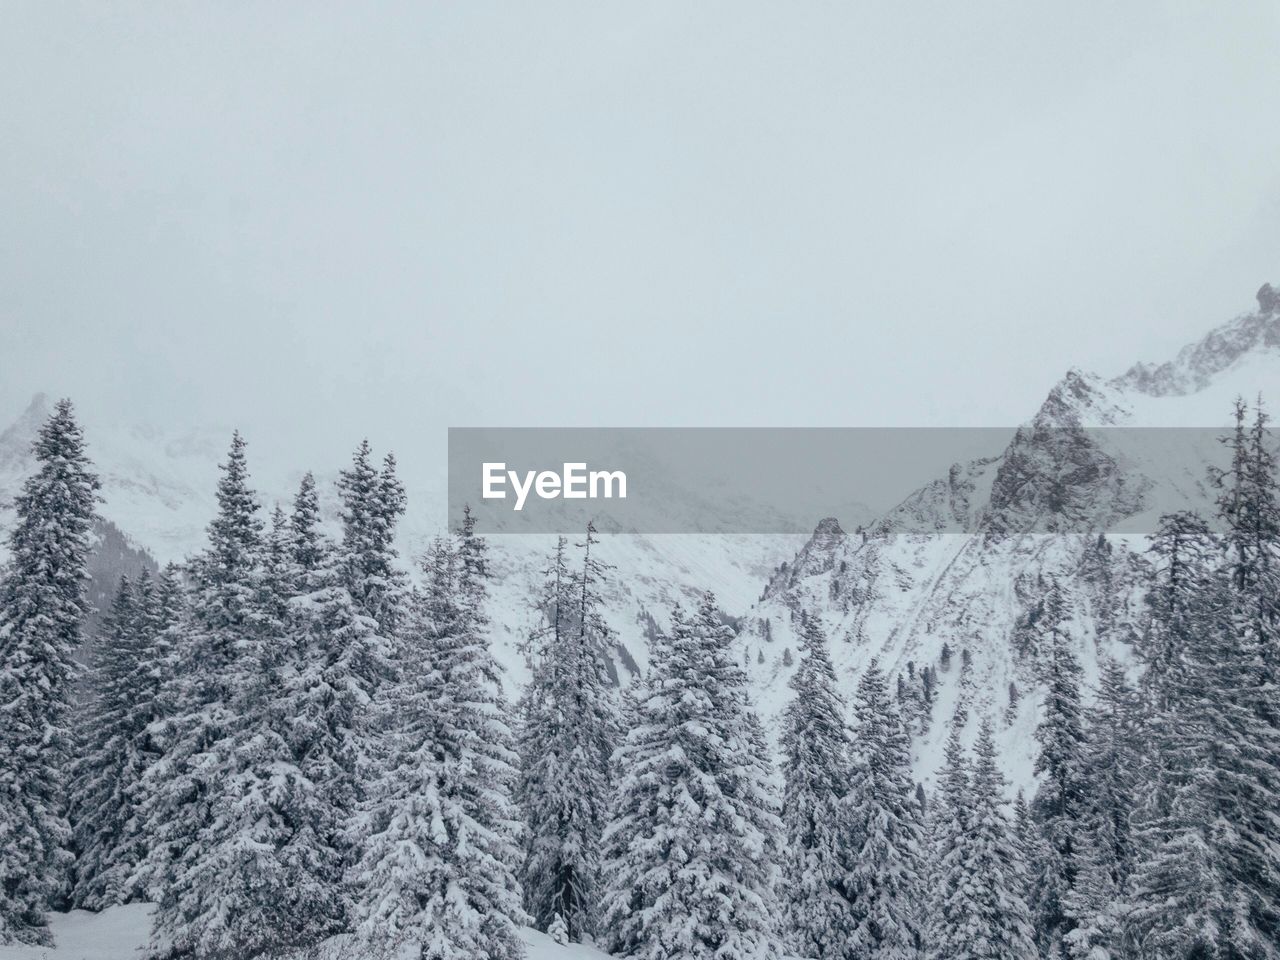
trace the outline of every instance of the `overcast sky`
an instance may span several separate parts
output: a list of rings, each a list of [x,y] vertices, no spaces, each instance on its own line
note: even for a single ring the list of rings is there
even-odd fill
[[[1252,304],[1256,287],[1280,277],[1280,8],[1275,2],[735,3],[146,4],[9,2],[0,6],[0,423],[17,413],[35,390],[70,394],[97,414],[167,423],[238,423],[299,459],[349,449],[362,433],[402,450],[442,442],[445,425],[1001,425],[1026,417],[1070,364],[1114,374],[1138,359],[1158,359]]]

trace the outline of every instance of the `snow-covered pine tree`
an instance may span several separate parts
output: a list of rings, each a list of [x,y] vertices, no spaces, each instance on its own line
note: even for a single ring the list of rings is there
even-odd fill
[[[1038,825],[1033,818],[1023,790],[1019,789],[1014,799],[1012,818],[1012,834],[1016,842],[1024,869],[1025,882],[1022,891],[1024,898],[1031,912],[1034,932],[1034,915],[1036,871],[1046,856],[1044,848],[1045,842]]]
[[[146,852],[132,825],[141,798],[145,773],[159,756],[150,728],[161,716],[160,693],[169,654],[167,635],[174,585],[166,576],[158,587],[145,567],[135,584],[123,577],[95,647],[82,723],[87,740],[73,769],[71,820],[77,855],[72,902],[80,908],[98,910],[142,897],[131,878]]]
[[[1052,657],[1057,635],[1067,615],[1067,601],[1061,581],[1055,576],[1043,581],[1044,595],[1028,612],[1029,624],[1020,633],[1019,645],[1021,653],[1030,654],[1037,676],[1043,680],[1051,668],[1048,664]]]
[[[1047,685],[1044,715],[1034,734],[1040,746],[1033,770],[1043,778],[1030,807],[1042,840],[1039,862],[1033,865],[1033,914],[1042,954],[1050,955],[1061,948],[1063,938],[1074,924],[1065,911],[1064,900],[1075,884],[1087,780],[1085,776],[1085,737],[1081,701],[1082,672],[1059,620],[1049,630],[1044,669]]]
[[[575,582],[566,565],[564,537],[559,539],[540,604],[546,625],[535,642],[533,676],[522,700],[519,748],[522,769],[516,794],[525,820],[525,859],[521,873],[526,908],[539,929],[548,930],[558,921],[572,941],[594,933],[600,895],[599,854],[611,788],[610,763],[619,735],[617,704],[606,669],[604,648],[611,635],[600,613],[599,587],[606,570],[590,552],[598,542],[589,523],[584,548],[583,568]]]
[[[931,726],[932,720],[932,710],[937,697],[938,680],[935,668],[927,664],[921,671],[920,729],[923,734],[927,734]]]
[[[1064,909],[1078,929],[1072,932],[1071,947],[1074,955],[1085,959],[1112,950],[1118,938],[1120,919],[1117,895],[1125,888],[1134,859],[1132,829],[1133,798],[1137,783],[1138,750],[1137,743],[1138,705],[1121,666],[1112,658],[1104,658],[1100,667],[1099,687],[1093,704],[1085,711],[1086,748],[1084,774],[1087,787],[1081,815],[1081,863],[1076,882]]]
[[[394,637],[406,594],[406,577],[399,567],[394,544],[395,526],[405,509],[405,492],[396,475],[396,461],[392,454],[385,456],[381,472],[375,467],[368,442],[363,440],[353,456],[351,466],[340,473],[338,484],[343,504],[342,514],[343,534],[340,552],[340,563],[344,584],[360,611],[377,622],[379,634],[388,646],[384,658],[391,662],[390,639]]]
[[[1122,935],[1124,948],[1143,960],[1170,957],[1210,957],[1226,919],[1222,885],[1208,844],[1211,744],[1219,717],[1217,688],[1219,635],[1228,622],[1223,581],[1214,571],[1216,545],[1203,518],[1182,511],[1161,517],[1150,551],[1155,560],[1154,582],[1146,600],[1151,620],[1141,649],[1146,668],[1141,681],[1140,737],[1145,747],[1137,772],[1133,826],[1134,866],[1127,885]]]
[[[294,669],[284,678],[291,722],[290,740],[302,772],[318,791],[317,802],[328,810],[328,858],[344,859],[355,836],[348,831],[359,800],[361,782],[376,765],[379,713],[375,705],[380,694],[389,691],[397,668],[390,634],[385,631],[374,611],[395,622],[399,617],[401,578],[394,565],[390,537],[377,532],[389,518],[379,515],[378,477],[369,464],[367,445],[361,445],[351,469],[338,481],[343,500],[344,538],[337,548],[321,530],[318,496],[312,474],[303,475],[289,519],[291,554],[287,577],[293,597],[286,618]],[[334,863],[335,877],[342,874],[345,864]]]
[[[1131,956],[1138,960],[1166,960],[1171,957],[1198,960],[1219,956],[1229,901],[1206,834],[1212,817],[1202,799],[1203,793],[1193,783],[1177,788],[1157,831],[1139,834],[1140,842],[1150,838],[1151,846],[1143,845],[1129,881],[1122,922],[1122,956]]]
[[[660,793],[665,783],[657,760],[669,746],[668,722],[671,716],[664,688],[671,671],[673,629],[664,631],[654,626],[649,645],[649,665],[645,674],[621,693],[621,713],[625,733],[612,759],[615,788],[610,800],[609,819],[602,837],[602,867],[606,879],[602,928],[608,948],[617,956],[630,956],[642,948],[648,929],[644,916],[652,897],[638,882],[644,871],[655,864],[659,856],[641,845],[640,838],[650,836],[656,828]],[[682,629],[687,629],[683,608],[675,608]],[[626,870],[628,881],[618,878]]]
[[[243,635],[231,671],[235,722],[229,735],[215,747],[222,758],[223,774],[216,793],[210,797],[210,820],[198,839],[203,859],[192,867],[190,879],[177,885],[196,908],[182,934],[195,956],[248,958],[311,945],[336,931],[342,917],[340,889],[334,881],[331,848],[325,843],[329,814],[315,783],[301,771],[292,745],[293,716],[283,677],[294,672],[293,651],[284,633],[290,604],[291,542],[289,521],[278,508],[255,575],[257,624]]]
[[[984,718],[974,750],[967,831],[963,843],[966,872],[972,884],[970,898],[976,909],[967,944],[958,952],[951,955],[954,960],[1031,960],[1037,955],[1029,909],[1023,894],[1026,884],[1025,864],[1014,830],[1004,812],[1006,782],[998,766],[990,718]]]
[[[617,785],[611,822],[605,836],[609,883],[604,924],[614,954],[651,960],[703,960],[732,957],[742,960],[771,960],[781,953],[775,922],[776,842],[782,830],[770,788],[767,754],[761,726],[748,706],[745,675],[729,648],[731,632],[720,620],[714,596],[705,594],[692,620],[677,605],[669,632],[655,642],[648,679],[634,701],[631,727],[617,757]]]
[[[935,794],[930,822],[933,855],[930,862],[930,888],[932,895],[928,910],[928,957],[932,960],[950,960],[965,948],[973,928],[977,911],[969,881],[964,843],[969,830],[973,804],[969,765],[961,740],[961,725],[953,721],[945,749],[945,761]]]
[[[316,936],[344,927],[347,908],[344,873],[349,852],[348,831],[356,812],[357,780],[356,758],[366,752],[360,747],[367,725],[366,712],[374,691],[351,683],[344,656],[353,640],[377,633],[372,618],[361,616],[340,578],[334,546],[321,529],[318,496],[313,476],[308,472],[302,479],[288,519],[282,567],[276,578],[288,602],[282,612],[285,641],[279,681],[283,732],[305,789],[296,794],[298,837],[295,842],[296,868],[312,886],[312,927]]]
[[[971,765],[964,755],[956,729],[949,740],[934,825],[935,847],[937,851],[936,883],[939,899],[931,917],[928,956],[934,960],[1032,960],[1037,954],[1025,893],[1027,882],[1021,842],[1004,812],[1005,781],[999,770],[990,721],[984,717]]]
[[[856,960],[850,949],[853,854],[857,842],[847,798],[851,789],[852,743],[845,709],[820,623],[804,611],[800,621],[800,665],[789,681],[795,695],[784,712],[782,738],[784,790],[782,816],[786,840],[782,890],[790,947],[795,954],[816,960]]]
[[[396,699],[398,731],[390,741],[386,766],[364,801],[362,857],[352,870],[358,937],[371,949],[388,948],[414,960],[514,960],[524,954],[517,927],[525,920],[515,871],[520,858],[517,815],[512,799],[515,757],[501,693],[499,669],[489,650],[486,632],[484,545],[468,512],[455,544],[437,542],[426,559],[426,586],[411,605],[405,637],[421,654],[406,662]]]
[[[1067,955],[1078,960],[1110,960],[1118,947],[1122,907],[1109,860],[1109,850],[1104,840],[1082,831],[1076,847],[1076,868],[1073,886],[1062,898],[1063,910],[1073,925],[1063,938]]]
[[[147,815],[151,807],[153,783],[148,771],[164,756],[166,723],[176,712],[169,698],[174,691],[173,679],[178,668],[178,652],[186,609],[186,598],[180,569],[171,563],[161,570],[151,589],[151,599],[142,603],[141,608],[145,621],[142,631],[147,640],[139,652],[132,681],[135,742],[133,753],[138,760],[126,798],[130,812],[110,859],[131,866],[121,891],[123,902],[156,901],[160,891],[146,886],[149,855],[155,844],[148,830]],[[147,597],[148,586],[144,579],[138,590],[140,596]]]
[[[49,944],[47,913],[51,901],[65,893],[72,856],[67,848],[72,838],[66,816],[65,772],[69,754],[68,697],[87,609],[85,588],[91,529],[100,483],[85,452],[83,435],[69,400],[63,399],[42,426],[33,446],[38,468],[16,499],[16,522],[9,536],[10,566],[0,588],[0,790],[0,943]]]
[[[933,694],[932,675],[928,666],[918,672],[914,661],[908,661],[904,672],[899,673],[896,679],[896,697],[904,724],[909,731],[918,731],[922,735],[928,731]]]
[[[285,662],[279,672],[281,688],[276,719],[298,777],[291,799],[298,836],[289,843],[296,881],[306,893],[307,939],[345,926],[351,892],[345,889],[347,870],[358,855],[363,831],[356,819],[364,784],[377,774],[381,763],[383,723],[395,713],[387,701],[400,664],[395,645],[407,583],[394,550],[395,525],[405,506],[404,490],[395,473],[395,459],[388,455],[380,472],[374,465],[368,443],[363,441],[338,479],[343,535],[337,547],[321,531],[319,500],[313,475],[304,474],[287,521],[287,556],[275,580],[290,598],[280,611]]]
[[[127,575],[121,577],[109,611],[94,644],[80,726],[87,736],[71,769],[69,818],[76,855],[72,901],[77,907],[97,910],[123,901],[121,873],[127,877],[132,867],[114,861],[112,855],[130,812],[121,795],[133,740],[128,706],[132,692],[127,684],[132,680],[139,641],[140,624],[133,584]]]
[[[1280,845],[1275,841],[1280,824],[1280,661],[1280,494],[1277,489],[1277,466],[1265,412],[1259,400],[1251,426],[1246,426],[1247,408],[1237,400],[1235,432],[1227,441],[1232,453],[1230,467],[1215,478],[1220,489],[1219,510],[1225,526],[1226,570],[1229,582],[1230,620],[1218,653],[1218,729],[1211,744],[1213,833],[1211,840],[1226,883],[1231,922],[1223,935],[1225,950],[1234,957],[1280,957]]]
[[[189,563],[191,606],[172,690],[166,695],[177,711],[165,726],[165,753],[147,772],[146,830],[155,844],[139,875],[143,884],[163,891],[154,922],[153,952],[157,955],[212,957],[235,946],[236,914],[245,904],[225,901],[225,822],[235,764],[236,733],[244,729],[244,690],[265,641],[260,589],[263,543],[259,504],[249,486],[243,439],[236,433],[217,488],[218,513],[210,525],[208,548]],[[240,894],[252,897],[252,886]]]
[[[852,954],[876,960],[906,960],[918,957],[924,942],[923,891],[926,852],[920,813],[914,798],[908,737],[888,693],[885,675],[874,659],[860,680],[854,702],[854,787],[849,797],[857,840],[851,889],[853,931],[849,939]]]
[[[318,606],[327,684],[338,694],[334,704],[336,726],[344,731],[343,788],[358,802],[362,784],[378,773],[382,721],[389,719],[386,703],[380,703],[380,691],[394,691],[402,661],[414,659],[418,652],[397,650],[399,628],[407,599],[407,577],[400,567],[394,544],[396,523],[405,510],[405,493],[396,475],[394,456],[387,454],[380,472],[373,464],[369,446],[366,440],[356,450],[350,467],[339,474],[338,486],[342,501],[342,538],[335,555],[335,578],[330,578],[326,588],[312,596],[313,605]],[[358,832],[349,834],[348,841],[359,846]]]

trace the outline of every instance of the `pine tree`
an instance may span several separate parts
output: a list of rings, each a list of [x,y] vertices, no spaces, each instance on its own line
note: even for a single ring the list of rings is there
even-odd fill
[[[172,700],[186,613],[186,596],[180,569],[172,563],[163,569],[156,580],[151,603],[143,603],[146,621],[143,633],[148,640],[140,651],[130,685],[133,692],[133,713],[135,720],[135,755],[139,760],[126,795],[130,812],[111,857],[111,861],[130,865],[130,869],[121,891],[123,902],[156,901],[160,896],[160,889],[147,884],[155,876],[150,871],[149,857],[157,844],[149,829],[148,816],[153,806],[156,784],[149,771],[164,757],[167,724],[177,711]],[[139,592],[146,596],[145,584]]]
[[[1235,433],[1227,440],[1232,453],[1230,468],[1215,477],[1220,488],[1219,509],[1225,526],[1226,570],[1229,582],[1230,618],[1217,654],[1219,703],[1210,760],[1214,773],[1210,806],[1214,822],[1210,841],[1225,879],[1231,920],[1224,932],[1224,950],[1233,957],[1280,957],[1280,846],[1275,842],[1280,794],[1280,644],[1280,497],[1277,492],[1276,460],[1271,448],[1266,415],[1259,404],[1251,427],[1246,426],[1247,409],[1237,401]]]
[[[129,826],[138,810],[146,772],[159,756],[150,728],[161,716],[160,692],[169,654],[166,635],[169,623],[172,583],[163,578],[159,590],[145,568],[135,584],[123,577],[95,650],[88,686],[89,696],[81,724],[88,739],[73,769],[71,818],[77,856],[73,903],[78,907],[96,910],[138,899],[142,893],[131,880],[146,851]]]
[[[72,769],[70,822],[77,856],[72,901],[80,908],[96,909],[122,902],[122,882],[117,873],[129,873],[130,865],[114,863],[111,855],[130,811],[120,800],[132,740],[128,710],[134,658],[137,654],[139,621],[133,585],[128,576],[122,576],[94,649],[88,688],[88,699],[81,725],[90,738]]]
[[[784,712],[782,737],[784,788],[782,817],[786,840],[783,876],[784,902],[792,949],[800,955],[818,960],[854,960],[847,948],[851,935],[852,854],[856,841],[847,800],[851,787],[853,745],[835,675],[820,624],[806,612],[800,619],[800,666],[789,681],[795,695]]]
[[[1075,886],[1063,908],[1077,928],[1070,942],[1074,955],[1087,958],[1112,949],[1119,935],[1118,895],[1125,888],[1134,858],[1132,828],[1134,794],[1137,784],[1137,704],[1122,667],[1113,659],[1107,657],[1101,664],[1099,688],[1095,701],[1086,712],[1085,802],[1081,811],[1081,850]]]
[[[202,858],[193,864],[189,882],[177,885],[198,912],[191,916],[179,942],[189,942],[195,956],[253,957],[313,944],[336,931],[342,912],[327,840],[328,812],[317,792],[319,786],[303,774],[292,747],[293,718],[289,699],[281,695],[284,677],[296,669],[285,633],[288,608],[291,546],[288,519],[277,509],[255,573],[257,627],[243,637],[233,669],[233,705],[237,720],[217,751],[224,756],[218,789],[210,803],[210,821],[199,837]]]
[[[611,785],[609,764],[619,736],[619,719],[605,664],[605,646],[612,635],[600,614],[599,585],[606,571],[590,551],[598,543],[589,524],[584,549],[583,570],[575,583],[566,565],[564,537],[559,539],[541,604],[546,622],[530,684],[521,703],[521,774],[516,794],[525,818],[525,859],[521,873],[526,908],[538,929],[549,930],[557,918],[571,941],[593,934],[600,895],[599,850]]]
[[[1056,578],[1050,578],[1045,586],[1044,596],[1028,612],[1028,624],[1020,634],[1019,644],[1021,652],[1030,654],[1039,677],[1043,679],[1062,624],[1067,619],[1067,601],[1061,582]]]
[[[1076,882],[1082,816],[1086,790],[1085,767],[1085,738],[1081,702],[1081,670],[1060,622],[1055,622],[1050,632],[1045,669],[1048,683],[1043,718],[1035,733],[1040,749],[1033,768],[1042,781],[1032,804],[1032,812],[1043,840],[1039,861],[1034,867],[1034,912],[1041,951],[1048,954],[1057,949],[1073,924],[1063,903]]]
[[[931,868],[934,899],[929,912],[928,956],[934,960],[951,960],[967,949],[977,914],[964,844],[970,831],[974,803],[969,766],[960,738],[961,725],[953,721],[945,750],[945,762],[936,793],[931,821],[933,854]]]
[[[71,838],[65,810],[65,772],[69,751],[68,696],[87,608],[85,596],[86,568],[99,481],[86,454],[83,437],[69,400],[62,400],[40,430],[33,449],[39,466],[16,499],[16,523],[9,536],[10,568],[0,588],[0,813],[0,943],[49,944],[47,913],[50,902],[64,893],[72,858],[68,848]]]
[[[1218,945],[1224,940],[1227,897],[1205,832],[1210,813],[1200,801],[1201,793],[1192,783],[1178,788],[1166,814],[1160,819],[1160,829],[1142,837],[1151,844],[1143,847],[1130,879],[1123,920],[1122,945],[1138,960],[1207,960],[1218,955]]]
[[[379,723],[388,716],[385,704],[378,706],[379,690],[394,691],[401,668],[419,655],[416,650],[397,650],[399,626],[405,609],[407,576],[401,571],[394,544],[396,523],[405,510],[404,489],[396,476],[394,456],[388,454],[380,472],[373,465],[367,440],[357,448],[350,467],[339,475],[338,485],[342,500],[342,537],[334,558],[334,575],[313,598],[320,624],[320,661],[326,664],[326,683],[336,693],[330,723],[342,732],[342,792],[350,795],[350,801],[340,801],[348,811],[360,798],[361,786],[379,767]],[[351,834],[348,839],[358,844],[358,836]]]
[[[1022,840],[1003,812],[1005,781],[997,766],[990,720],[984,717],[971,765],[964,755],[955,729],[947,745],[947,760],[939,792],[938,812],[935,819],[936,877],[939,899],[931,917],[929,956],[938,960],[1029,960],[1037,955],[1025,893],[1027,881]]]
[[[357,810],[357,758],[368,753],[363,747],[373,689],[350,682],[346,656],[353,642],[376,632],[371,618],[361,617],[340,578],[334,546],[320,528],[320,511],[314,479],[310,473],[303,476],[287,522],[285,553],[276,581],[289,600],[281,614],[284,638],[279,715],[284,736],[305,789],[297,792],[297,870],[306,876],[313,889],[312,900],[314,936],[345,927],[347,908],[344,874],[350,852],[349,829]]]
[[[1012,725],[1016,719],[1019,707],[1020,699],[1020,692],[1016,682],[1011,680],[1008,686],[1008,701],[1004,716],[1006,725]]]
[[[382,530],[389,518],[378,514],[378,479],[369,464],[366,444],[357,453],[353,468],[338,481],[344,502],[342,544],[335,546],[320,528],[318,497],[312,475],[305,475],[296,494],[290,519],[292,553],[288,576],[295,596],[286,619],[296,668],[285,680],[293,723],[290,737],[304,774],[321,791],[332,816],[329,844],[345,856],[350,842],[348,822],[355,812],[364,776],[375,767],[380,710],[376,707],[380,692],[390,690],[399,665],[391,634],[377,618],[380,613],[389,624],[399,621],[403,581],[395,567],[390,532],[371,534],[369,530]]]
[[[1034,908],[1035,894],[1036,871],[1045,858],[1044,839],[1037,824],[1033,818],[1023,790],[1019,789],[1015,797],[1012,819],[1012,834],[1024,868],[1025,883],[1022,892],[1029,908]],[[1032,915],[1034,931],[1034,909]]]
[[[518,823],[512,799],[515,757],[501,693],[499,670],[489,651],[486,635],[484,546],[468,513],[455,545],[438,543],[430,553],[427,590],[413,599],[407,635],[422,651],[418,660],[408,662],[396,697],[399,726],[383,773],[371,787],[364,808],[362,857],[353,870],[359,937],[373,949],[384,946],[424,960],[466,960],[477,957],[510,960],[524,955],[517,926],[525,920],[515,870],[519,860]]]
[[[657,759],[667,750],[669,739],[668,725],[672,718],[663,688],[672,670],[674,628],[687,629],[684,610],[677,606],[675,621],[668,632],[655,628],[650,639],[648,668],[644,676],[621,692],[621,715],[626,732],[612,758],[615,786],[609,808],[609,820],[602,838],[602,868],[607,881],[602,909],[606,944],[615,955],[629,956],[644,947],[648,926],[643,919],[652,895],[637,883],[618,879],[624,868],[630,878],[638,878],[646,868],[656,866],[660,855],[637,841],[656,830],[660,793],[666,779]]]
[[[1006,782],[998,767],[990,720],[985,717],[976,743],[972,775],[971,804],[964,841],[966,872],[974,887],[970,895],[976,909],[967,947],[952,956],[959,960],[1031,960],[1036,954],[1029,909],[1023,894],[1026,884],[1025,867],[1020,846],[1004,811]]]
[[[849,797],[857,840],[854,856],[856,864],[851,890],[853,931],[848,945],[854,955],[883,960],[918,957],[923,942],[922,891],[924,864],[923,828],[914,798],[908,738],[893,703],[888,696],[885,676],[877,663],[872,661],[859,683],[854,704],[854,788]]]
[[[343,533],[340,562],[344,583],[361,612],[374,620],[382,637],[393,638],[402,610],[407,580],[398,565],[394,542],[396,523],[405,510],[405,492],[396,475],[396,462],[393,455],[387,454],[380,472],[374,465],[368,441],[363,441],[354,454],[351,466],[340,474],[338,484],[343,503]]]
[[[1204,520],[1186,511],[1161,517],[1150,551],[1155,559],[1155,578],[1147,599],[1151,622],[1141,650],[1147,667],[1142,677],[1140,726],[1144,760],[1137,767],[1133,821],[1134,864],[1125,892],[1122,944],[1138,958],[1211,957],[1224,926],[1229,926],[1222,883],[1208,842],[1210,762],[1222,698],[1217,691],[1219,636],[1226,622],[1224,585],[1213,569],[1216,546]]]
[[[730,631],[721,623],[712,594],[706,594],[692,620],[677,606],[669,633],[654,643],[649,676],[633,702],[632,725],[618,755],[618,785],[605,844],[610,856],[605,870],[610,879],[604,923],[615,955],[661,960],[703,960],[731,957],[747,960],[772,960],[781,951],[774,928],[774,878],[780,825],[771,794],[764,732],[748,706],[745,675],[729,649]]]
[[[289,919],[303,919],[286,905],[290,897],[306,898],[306,889],[291,890],[277,854],[289,832],[287,794],[298,788],[298,778],[269,702],[282,645],[278,601],[270,575],[280,529],[265,543],[257,499],[249,487],[243,439],[236,433],[218,485],[218,514],[209,526],[209,547],[190,563],[191,609],[171,698],[178,712],[167,725],[165,754],[147,772],[149,808],[143,812],[154,847],[141,872],[141,883],[163,890],[155,921],[153,954],[200,957],[252,957],[289,941],[295,930]]]

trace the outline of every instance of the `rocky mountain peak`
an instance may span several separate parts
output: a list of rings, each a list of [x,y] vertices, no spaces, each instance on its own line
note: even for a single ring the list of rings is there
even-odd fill
[[[812,536],[814,541],[823,541],[842,538],[846,535],[836,517],[828,517],[821,520],[817,525]]]
[[[1124,417],[1124,412],[1106,383],[1095,375],[1072,367],[1050,391],[1032,422],[1032,426],[1038,430],[1087,425],[1111,424]]]
[[[1231,367],[1248,354],[1280,348],[1280,292],[1267,282],[1256,293],[1258,309],[1254,312],[1242,315],[1213,330],[1200,340],[1183,348],[1173,360],[1160,364],[1139,363],[1111,382],[1115,386],[1152,396],[1179,396],[1193,393],[1206,388],[1215,376]]]
[[[1255,296],[1259,304],[1259,313],[1266,315],[1280,313],[1280,291],[1275,290],[1270,283],[1264,283]]]

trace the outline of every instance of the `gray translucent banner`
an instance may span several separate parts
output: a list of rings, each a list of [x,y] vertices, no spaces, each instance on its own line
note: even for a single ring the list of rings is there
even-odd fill
[[[1017,428],[454,428],[449,431],[448,509],[450,526],[457,526],[467,505],[485,533],[579,533],[590,519],[603,532],[769,534],[808,533],[823,518],[836,517],[847,531],[862,528],[899,533],[1150,533],[1162,512],[1196,510],[1212,521],[1218,491],[1209,479],[1210,469],[1227,465],[1222,428],[1038,427]]]

